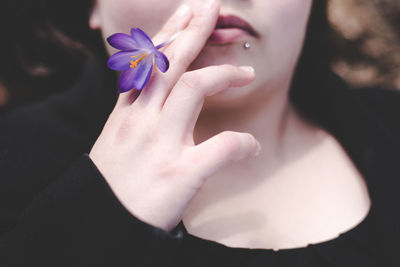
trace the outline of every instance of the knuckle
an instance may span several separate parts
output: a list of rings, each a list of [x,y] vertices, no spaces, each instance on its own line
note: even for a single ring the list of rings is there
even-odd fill
[[[172,63],[177,66],[181,66],[184,70],[185,69],[192,63],[192,60],[189,58],[191,57],[186,55],[182,55],[178,52],[175,51],[177,50],[167,50],[165,53],[167,57],[169,60],[170,64]]]
[[[128,140],[129,140],[132,135],[133,129],[133,125],[131,125],[131,123],[126,122],[122,122],[120,126],[117,133],[117,140],[123,140],[121,141]]]
[[[127,142],[132,142],[143,145],[146,145],[154,143],[157,141],[158,137],[154,129],[153,123],[149,120],[141,120],[136,116],[132,116],[122,121],[120,125],[117,133],[118,139],[123,140]]]
[[[136,132],[138,122],[136,120],[132,119],[126,119],[121,122],[118,130],[118,134],[119,138],[124,139],[130,139],[135,134],[137,134],[137,130]]]
[[[188,88],[191,92],[189,93],[194,93],[199,91],[199,89],[201,86],[201,77],[195,72],[185,72],[187,73],[183,74],[180,80],[181,82],[184,86],[185,88],[186,86],[185,90],[186,92]]]
[[[187,170],[180,164],[176,161],[172,160],[169,157],[165,157],[157,163],[157,168],[159,175],[165,179],[172,179],[176,178],[185,177],[187,176]]]
[[[191,22],[188,28],[188,30],[192,31],[196,33],[201,32],[203,32],[205,27],[204,26],[204,21],[202,17],[195,17]]]

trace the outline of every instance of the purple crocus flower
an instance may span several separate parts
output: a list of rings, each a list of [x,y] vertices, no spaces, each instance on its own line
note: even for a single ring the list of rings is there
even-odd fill
[[[169,42],[165,42],[157,46],[154,46],[153,42],[145,32],[138,28],[131,28],[131,35],[120,33],[114,34],[107,38],[108,43],[115,48],[121,50],[110,57],[107,64],[108,68],[118,71],[123,71],[117,82],[118,92],[121,93],[128,91],[134,88],[140,91],[148,82],[152,72],[154,60],[161,72],[166,72],[169,67],[169,62],[166,56],[161,52],[157,50],[165,45]]]

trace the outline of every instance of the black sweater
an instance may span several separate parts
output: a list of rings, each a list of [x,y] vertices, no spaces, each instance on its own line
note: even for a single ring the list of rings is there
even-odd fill
[[[400,266],[400,206],[400,168],[400,93],[396,91],[370,88],[353,90],[336,78],[325,88],[304,92],[302,97],[292,99],[300,112],[313,119],[337,138],[366,180],[372,203],[372,207],[367,217],[357,226],[334,239],[302,248],[275,251],[264,249],[232,248],[213,241],[203,239],[187,233],[182,222],[173,231],[168,232],[145,223],[130,214],[118,200],[87,154],[98,136],[117,99],[114,74],[93,61],[87,65],[80,81],[70,90],[39,103],[4,112],[0,116],[0,266],[167,266],[241,266],[246,267],[273,266]]]

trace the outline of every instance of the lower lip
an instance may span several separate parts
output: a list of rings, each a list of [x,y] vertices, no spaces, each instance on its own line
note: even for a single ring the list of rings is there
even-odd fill
[[[233,43],[243,38],[251,36],[247,31],[237,28],[221,28],[219,29],[215,29],[210,37],[208,41],[211,44],[224,44]]]

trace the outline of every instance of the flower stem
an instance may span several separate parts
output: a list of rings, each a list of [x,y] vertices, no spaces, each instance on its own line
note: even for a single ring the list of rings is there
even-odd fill
[[[180,31],[176,33],[166,41],[156,46],[156,49],[159,49],[167,45],[176,39],[182,32],[183,31]]]

